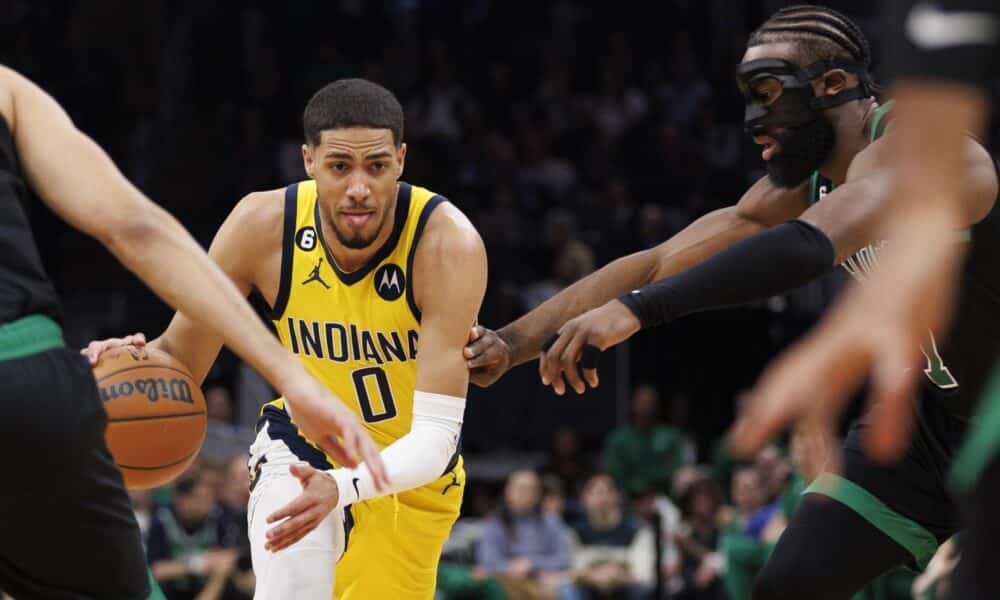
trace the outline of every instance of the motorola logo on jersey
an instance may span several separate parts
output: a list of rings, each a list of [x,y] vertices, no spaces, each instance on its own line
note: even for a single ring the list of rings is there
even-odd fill
[[[311,226],[307,226],[302,228],[296,233],[295,240],[296,245],[303,251],[311,251],[316,247],[317,241],[317,234],[315,228]]]
[[[379,296],[388,301],[392,301],[397,299],[405,292],[405,277],[401,268],[394,264],[390,263],[382,266],[376,271],[374,279],[374,285]]]

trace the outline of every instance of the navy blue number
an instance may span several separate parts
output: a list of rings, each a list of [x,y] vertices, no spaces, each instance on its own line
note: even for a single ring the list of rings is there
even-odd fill
[[[352,378],[355,385],[358,400],[365,422],[374,423],[394,418],[397,414],[397,410],[387,376],[384,370],[379,367],[367,367],[352,371]],[[366,381],[367,377],[374,377],[378,388],[384,410],[376,414],[373,408]]]

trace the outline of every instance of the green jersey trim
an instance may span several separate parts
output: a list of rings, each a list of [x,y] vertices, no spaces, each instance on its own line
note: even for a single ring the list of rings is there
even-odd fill
[[[884,121],[894,107],[894,101],[889,101],[875,109],[870,131],[869,142],[872,143],[891,129],[893,121]],[[811,174],[809,181],[808,196],[808,205],[811,206],[817,203],[820,199],[820,190],[823,185],[827,186],[827,194],[833,190],[833,184],[823,178],[817,170]],[[886,122],[883,128],[883,122]]]
[[[6,361],[36,354],[58,347],[64,346],[64,342],[61,328],[53,319],[44,315],[37,314],[27,316],[11,322],[0,325],[0,361]]]
[[[892,125],[891,121],[887,123],[886,127],[879,129],[883,120],[893,108],[894,104],[894,99],[876,108],[874,114],[872,122],[869,140],[870,143],[875,141],[890,129]]]
[[[991,461],[1000,457],[1000,367],[994,371],[973,422],[973,428],[954,461],[950,476],[951,487],[956,491],[962,493],[970,491],[976,484]]]
[[[842,503],[896,542],[910,553],[922,571],[939,546],[936,537],[921,525],[891,509],[877,497],[853,482],[837,475],[823,473],[802,493],[814,493],[826,496]]]
[[[149,567],[147,567],[147,574],[150,587],[150,593],[146,600],[166,600],[166,597],[159,586],[157,581],[153,576]]]

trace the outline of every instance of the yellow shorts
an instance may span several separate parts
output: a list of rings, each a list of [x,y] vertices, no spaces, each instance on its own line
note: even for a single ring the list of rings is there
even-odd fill
[[[460,458],[453,469],[437,480],[423,487],[393,495],[360,502],[350,506],[346,514],[348,530],[346,549],[336,568],[336,582],[334,596],[340,600],[432,600],[435,593],[438,563],[443,545],[459,515],[465,483],[464,461]]]

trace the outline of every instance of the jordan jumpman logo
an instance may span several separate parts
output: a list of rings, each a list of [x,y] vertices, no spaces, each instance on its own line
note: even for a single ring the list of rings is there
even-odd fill
[[[316,266],[311,272],[309,276],[306,280],[301,283],[304,285],[314,281],[318,282],[326,288],[329,289],[330,287],[327,283],[322,280],[320,276],[320,269],[324,259],[320,258]]]

